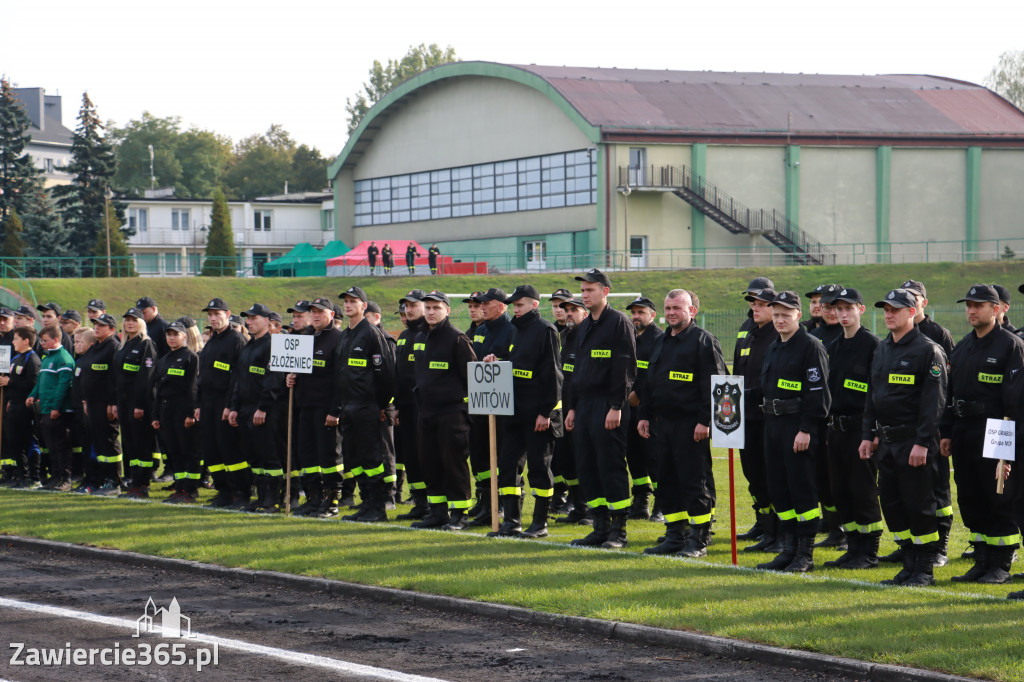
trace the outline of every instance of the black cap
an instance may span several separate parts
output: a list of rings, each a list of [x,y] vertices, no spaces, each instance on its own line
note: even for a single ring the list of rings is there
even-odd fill
[[[131,317],[138,319],[143,319],[143,316],[141,310],[135,307],[132,307],[125,312],[122,316],[122,318]]]
[[[181,323],[183,327],[187,329],[194,327],[198,328],[198,324],[192,317],[188,316],[182,316],[177,319],[177,322]]]
[[[989,285],[996,291],[1000,302],[1010,304],[1010,291],[1005,287],[1001,285],[997,284],[993,284]]]
[[[176,320],[169,324],[165,330],[165,334],[169,332],[176,332],[184,334],[186,333],[186,328],[184,324],[180,320]]]
[[[823,294],[825,289],[828,285],[824,284],[820,284],[810,291],[805,294],[806,297],[819,296]]]
[[[656,310],[654,303],[649,299],[645,297],[640,296],[635,299],[627,305],[625,309],[630,310],[635,307],[646,307],[652,310]]]
[[[992,285],[980,284],[974,284],[963,298],[958,300],[957,303],[969,302],[989,302],[997,304],[1000,303],[1000,298],[997,290]]]
[[[63,311],[62,307],[58,304],[54,302],[48,302],[43,304],[37,305],[37,310],[41,311],[52,311],[59,316]]]
[[[77,311],[72,309],[64,312],[61,316],[61,320],[72,320],[81,323],[82,319],[80,313]]]
[[[563,309],[568,307],[573,306],[585,309],[585,305],[581,298],[574,298],[563,301],[560,305]]]
[[[794,291],[784,291],[776,294],[771,303],[772,306],[782,306],[793,309],[801,309],[801,303],[800,298]]]
[[[351,286],[351,287],[337,296],[341,297],[350,296],[358,299],[364,303],[369,301],[366,294],[362,288],[358,286]]]
[[[844,288],[842,285],[836,284],[829,284],[824,288],[819,303],[832,305],[835,295]]]
[[[201,309],[205,312],[212,311],[229,311],[230,309],[224,300],[220,298],[213,298],[205,308]]]
[[[136,303],[135,307],[142,309],[150,307],[156,307],[157,304],[153,298],[148,296],[145,296],[138,299]]]
[[[367,302],[366,312],[373,312],[378,314],[382,314],[381,307],[376,302],[372,301]]]
[[[409,291],[405,296],[399,299],[399,303],[421,301],[425,293],[423,289],[414,289]]]
[[[503,290],[499,288],[489,288],[487,291],[477,294],[477,300],[481,303],[494,300],[504,303],[506,302],[507,296]]]
[[[254,303],[248,311],[244,311],[240,314],[242,317],[259,316],[270,319],[271,312],[267,306],[261,303]]]
[[[442,292],[438,290],[433,290],[423,295],[422,300],[433,300],[442,302],[446,304],[446,305],[450,305],[450,303],[447,295]]]
[[[898,288],[888,292],[884,299],[875,303],[875,308],[883,308],[887,304],[895,308],[901,308],[916,307],[917,304],[915,294],[919,292],[904,288]]]
[[[295,305],[289,308],[285,311],[291,314],[296,312],[300,313],[304,313],[309,311],[311,305],[310,301],[306,300],[298,300]]]
[[[913,280],[906,280],[899,288],[908,290],[925,298],[927,298],[926,290],[925,286],[922,282]]]
[[[104,303],[101,299],[91,299],[87,304],[87,310],[100,311],[105,311],[106,307]]]
[[[473,291],[468,297],[463,299],[463,303],[482,303],[481,297],[483,292]]]
[[[93,320],[93,324],[94,326],[102,324],[116,329],[117,325],[117,321],[116,318],[108,313],[104,313]]]
[[[0,306],[0,317],[9,318],[13,318],[15,314],[13,310],[5,306]]]
[[[576,276],[574,280],[583,282],[583,281],[601,284],[606,287],[611,288],[611,282],[607,275],[595,268],[592,268],[584,273],[582,276]]]
[[[334,305],[328,298],[324,297],[318,297],[309,304],[310,308],[317,308],[323,310],[335,311]]]
[[[344,316],[344,309],[340,304],[336,303],[332,303],[332,307],[334,311],[336,318],[340,318]]]
[[[14,312],[16,316],[22,316],[31,318],[36,320],[36,314],[34,310],[30,307],[26,305],[20,305]]]
[[[751,280],[743,294],[747,294],[764,289],[774,290],[774,284],[768,277],[756,277]]]
[[[844,287],[839,291],[832,295],[832,304],[837,303],[841,301],[853,304],[863,304],[863,298],[859,291],[853,288]]]
[[[1018,290],[1020,293],[1024,293],[1024,284],[1020,284],[1022,285],[1019,285]]]
[[[236,314],[229,315],[229,324],[236,324],[240,326],[243,324],[240,316]]]
[[[776,291],[770,287],[766,287],[762,288],[749,290],[744,298],[749,302],[756,300],[771,303],[774,299],[776,295]]]
[[[538,300],[540,299],[540,295],[536,288],[531,285],[519,285],[510,296],[503,300],[505,304],[510,304],[523,298],[530,298]]]
[[[569,290],[565,288],[559,288],[553,293],[552,293],[550,298],[554,301],[555,300],[569,300],[573,298],[573,294]]]
[[[283,325],[283,320],[281,314],[275,311],[270,311],[267,317],[271,321],[276,322]]]
[[[395,314],[398,315],[404,314],[406,311],[406,304],[404,301],[400,302],[398,310]]]

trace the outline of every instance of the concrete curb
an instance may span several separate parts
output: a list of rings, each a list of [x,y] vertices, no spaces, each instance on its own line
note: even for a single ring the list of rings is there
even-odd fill
[[[2,541],[11,546],[62,553],[67,555],[139,566],[156,567],[209,577],[238,580],[259,585],[272,585],[307,591],[355,597],[387,603],[404,604],[440,611],[468,614],[487,618],[560,628],[577,633],[602,636],[634,644],[659,646],[825,673],[835,673],[887,682],[951,682],[971,679],[939,672],[863,661],[689,632],[590,618],[540,612],[524,608],[438,595],[267,571],[223,567],[189,560],[151,556],[125,551],[92,547],[48,540],[2,535]]]

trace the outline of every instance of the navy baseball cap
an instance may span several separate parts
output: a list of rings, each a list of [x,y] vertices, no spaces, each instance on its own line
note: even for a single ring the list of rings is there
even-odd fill
[[[1005,287],[1001,285],[997,284],[993,284],[989,286],[991,286],[996,292],[1000,301],[1009,304],[1010,302],[1010,291]]]
[[[12,318],[15,316],[15,312],[9,308],[5,306],[0,306],[0,317],[8,318]]]
[[[116,329],[117,325],[117,320],[113,316],[108,313],[105,313],[94,319],[93,324],[95,326],[100,324],[111,327]]]
[[[770,287],[766,287],[748,291],[746,296],[744,298],[749,302],[756,300],[771,303],[774,299],[776,295],[776,291]]]
[[[772,307],[778,305],[793,309],[801,309],[801,303],[800,298],[794,291],[784,291],[776,294],[771,303]]]
[[[229,311],[230,309],[224,300],[220,298],[213,298],[205,308],[201,309],[205,312],[212,311]]]
[[[923,298],[927,298],[926,290],[925,286],[922,282],[910,279],[904,282],[899,288],[908,290],[915,294],[922,296]]]
[[[536,288],[531,285],[519,285],[509,297],[503,300],[507,305],[523,298],[530,298],[540,300],[540,295]]]
[[[54,302],[48,302],[44,304],[37,305],[37,310],[42,312],[47,311],[52,311],[58,315],[58,316],[62,314],[63,310],[61,306]]]
[[[123,314],[122,318],[132,317],[138,319],[143,319],[143,316],[141,310],[135,307],[132,307]]]
[[[378,314],[382,314],[382,310],[379,304],[373,301],[368,301],[367,303],[366,312],[373,312]]]
[[[1001,302],[998,292],[992,285],[980,284],[975,284],[970,289],[965,296],[957,301],[957,303],[970,302],[989,302],[997,304]]]
[[[26,305],[20,305],[14,312],[15,315],[18,316],[28,317],[32,319],[36,319],[36,314],[34,310],[30,307]]]
[[[343,297],[348,296],[356,298],[363,302],[369,302],[366,294],[362,288],[358,286],[352,286],[345,291],[340,293],[338,297]]]
[[[189,328],[194,327],[198,328],[198,324],[194,319],[189,316],[182,316],[177,319],[177,322],[180,322],[185,329]]]
[[[482,292],[474,291],[468,297],[463,299],[463,303],[481,303],[483,302],[480,297],[482,296]]]
[[[746,289],[742,293],[747,294],[762,290],[763,289],[769,289],[774,290],[774,284],[768,277],[756,277],[751,280]]]
[[[627,305],[625,309],[630,310],[635,307],[646,307],[652,310],[656,310],[654,303],[648,298],[640,296],[635,299]]]
[[[106,307],[104,303],[101,299],[91,299],[87,304],[87,310],[100,311],[105,311]]]
[[[399,303],[414,302],[421,301],[425,293],[423,289],[414,289],[409,291],[405,296],[399,299]]]
[[[322,310],[326,310],[334,312],[335,310],[334,304],[326,297],[318,297],[309,304],[311,308],[317,308]]]
[[[499,288],[489,288],[489,289],[477,295],[477,300],[482,303],[493,300],[505,303],[507,298],[506,292]]]
[[[829,284],[824,288],[819,303],[831,305],[834,301],[835,295],[844,288],[842,285],[836,284]]]
[[[158,305],[153,298],[148,296],[145,296],[138,299],[136,303],[135,307],[142,309],[150,307],[155,307]]]
[[[447,295],[442,292],[438,290],[433,290],[423,295],[422,300],[430,300],[439,301],[445,303],[446,305],[450,305],[450,303]]]
[[[561,301],[570,300],[573,298],[573,294],[569,290],[565,288],[559,288],[553,293],[552,293],[550,298],[554,301],[555,300],[563,300]]]
[[[903,288],[897,288],[889,292],[883,300],[878,301],[874,304],[876,308],[883,308],[887,304],[895,308],[901,308],[916,307],[917,304],[915,296],[918,292]]]
[[[266,305],[259,303],[254,303],[249,310],[240,313],[241,317],[261,316],[270,319],[271,312]]]
[[[611,282],[607,275],[595,268],[592,268],[584,273],[582,276],[576,276],[575,281],[598,283],[606,287],[611,288]]]
[[[853,288],[844,287],[832,296],[832,303],[836,303],[841,301],[853,304],[863,304],[863,298],[859,291]]]
[[[275,311],[270,311],[268,315],[268,319],[279,324],[283,324],[283,320],[281,314]]]
[[[72,309],[64,312],[61,316],[61,320],[72,320],[81,323],[82,319],[80,313],[77,311]]]
[[[176,320],[167,326],[165,333],[175,332],[183,334],[187,333],[186,332],[186,327],[180,320]]]
[[[560,307],[565,308],[573,306],[585,309],[585,305],[581,298],[573,298],[563,301],[560,305]]]
[[[295,303],[293,307],[290,307],[285,311],[291,314],[292,313],[304,313],[309,311],[311,305],[310,301],[306,300],[300,300]]]

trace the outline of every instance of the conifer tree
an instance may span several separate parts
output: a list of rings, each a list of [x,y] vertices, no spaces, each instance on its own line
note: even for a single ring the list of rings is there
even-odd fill
[[[214,191],[211,221],[206,250],[206,258],[202,268],[201,275],[208,276],[235,276],[236,272],[235,257],[236,257],[230,216],[225,195],[219,188]]]

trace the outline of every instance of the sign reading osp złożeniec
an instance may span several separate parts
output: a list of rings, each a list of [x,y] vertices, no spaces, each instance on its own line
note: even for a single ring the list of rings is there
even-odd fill
[[[308,374],[312,373],[315,361],[313,356],[314,350],[314,337],[305,335],[275,334],[271,336],[271,354],[269,367],[271,371],[301,374]]]
[[[723,448],[737,448],[741,449],[745,447],[745,426],[742,412],[743,400],[743,376],[713,375],[711,379],[711,410],[712,416],[710,429],[713,446]]]
[[[988,418],[986,422],[983,451],[983,457],[1007,461],[1015,461],[1015,422],[1011,420],[1001,420]]]
[[[513,366],[511,362],[470,362],[467,366],[469,410],[469,414],[488,414],[509,416],[514,415],[513,384]]]

